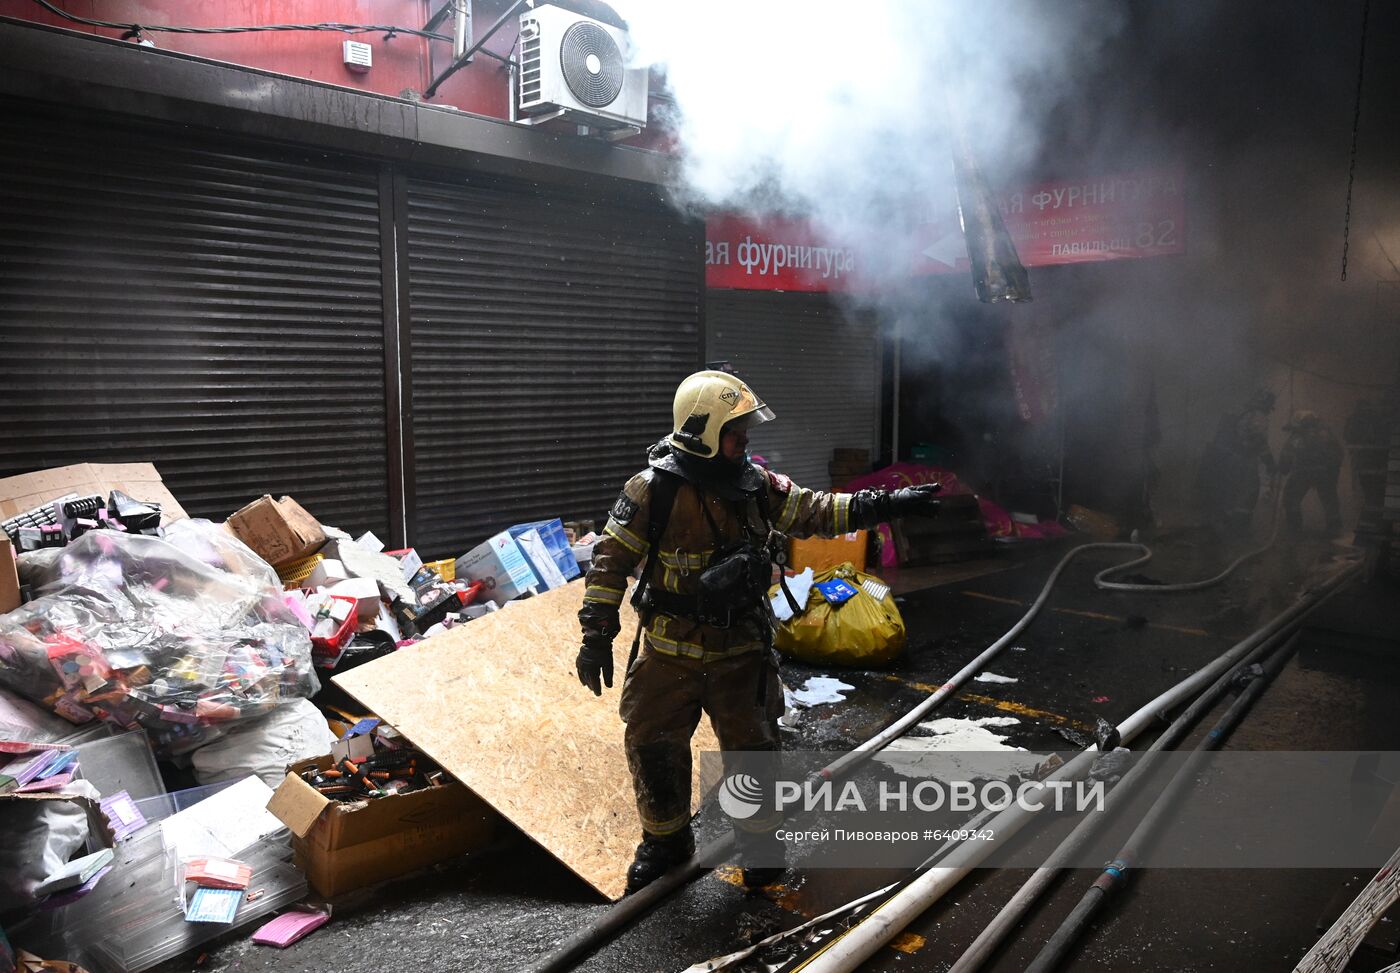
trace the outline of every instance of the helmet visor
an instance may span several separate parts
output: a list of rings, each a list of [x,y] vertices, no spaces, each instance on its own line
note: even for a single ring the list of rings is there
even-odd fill
[[[775,416],[771,409],[764,405],[744,415],[734,418],[725,423],[725,428],[738,431],[746,431],[765,422],[772,420]]]

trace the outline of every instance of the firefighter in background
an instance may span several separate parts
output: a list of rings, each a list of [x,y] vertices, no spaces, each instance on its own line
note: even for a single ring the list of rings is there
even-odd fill
[[[673,405],[673,432],[649,451],[649,466],[625,484],[595,549],[579,616],[584,638],[575,664],[580,681],[597,695],[613,682],[613,640],[620,630],[619,609],[630,575],[644,565],[634,598],[645,632],[626,669],[620,704],[625,746],[644,835],[628,872],[627,892],[637,891],[692,855],[690,740],[704,711],[725,753],[780,750],[777,720],[785,707],[772,644],[773,626],[768,598],[774,556],[781,548],[784,536],[836,535],[911,514],[935,516],[937,484],[851,494],[824,493],[798,487],[784,476],[753,465],[747,456],[748,430],[774,415],[743,381],[724,371],[707,370],[690,375],[678,386]],[[770,883],[782,873],[783,848],[772,832],[779,820],[763,815],[735,823],[740,855],[770,864],[743,868],[745,885],[753,889]]]
[[[1268,443],[1268,424],[1275,402],[1274,393],[1261,388],[1248,400],[1240,413],[1222,416],[1213,442],[1208,446],[1199,471],[1198,494],[1207,520],[1228,536],[1243,537],[1249,534],[1261,492],[1261,474],[1271,482],[1276,474],[1276,465]]]
[[[1290,530],[1296,533],[1302,526],[1302,502],[1309,492],[1315,491],[1324,511],[1327,536],[1336,536],[1342,528],[1338,484],[1344,453],[1341,444],[1317,415],[1308,411],[1298,411],[1284,431],[1290,433],[1280,455],[1279,469],[1287,478],[1283,499],[1286,522]]]

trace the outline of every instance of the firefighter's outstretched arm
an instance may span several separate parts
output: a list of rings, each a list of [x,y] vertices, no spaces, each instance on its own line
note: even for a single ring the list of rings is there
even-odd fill
[[[819,492],[800,487],[782,475],[769,472],[770,508],[773,512],[774,526],[779,532],[797,537],[836,536],[857,529],[865,529],[906,516],[936,516],[940,504],[936,494],[942,487],[936,483],[906,487],[891,491],[868,489],[851,494]]]

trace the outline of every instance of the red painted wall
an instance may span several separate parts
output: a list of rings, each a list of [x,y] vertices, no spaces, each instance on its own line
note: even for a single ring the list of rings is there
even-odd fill
[[[351,35],[336,31],[295,31],[203,35],[154,32],[146,34],[159,48],[399,98],[409,88],[421,94],[430,84],[432,75],[451,62],[451,44],[400,34],[387,41],[382,33]],[[76,16],[113,22],[191,26],[241,26],[330,22],[422,28],[442,0],[209,0],[196,4],[183,0],[49,0],[54,5]],[[503,63],[481,55],[443,84],[430,103],[503,119],[509,117],[509,76]],[[0,0],[0,15],[117,39],[124,31],[78,25],[58,17],[31,0]],[[342,43],[349,38],[371,44],[374,67],[360,75],[343,65]],[[479,38],[509,5],[501,0],[474,0],[475,29]],[[488,49],[507,56],[516,41],[516,27],[509,22],[487,44]],[[653,125],[627,144],[664,149],[669,139]],[[439,26],[438,32],[451,35],[451,22]]]

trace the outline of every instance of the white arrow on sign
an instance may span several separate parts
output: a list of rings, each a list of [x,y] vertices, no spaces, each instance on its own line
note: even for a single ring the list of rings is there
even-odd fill
[[[966,257],[966,249],[961,232],[954,231],[946,234],[922,251],[922,255],[929,259],[943,264],[951,268],[956,266],[957,259]]]

